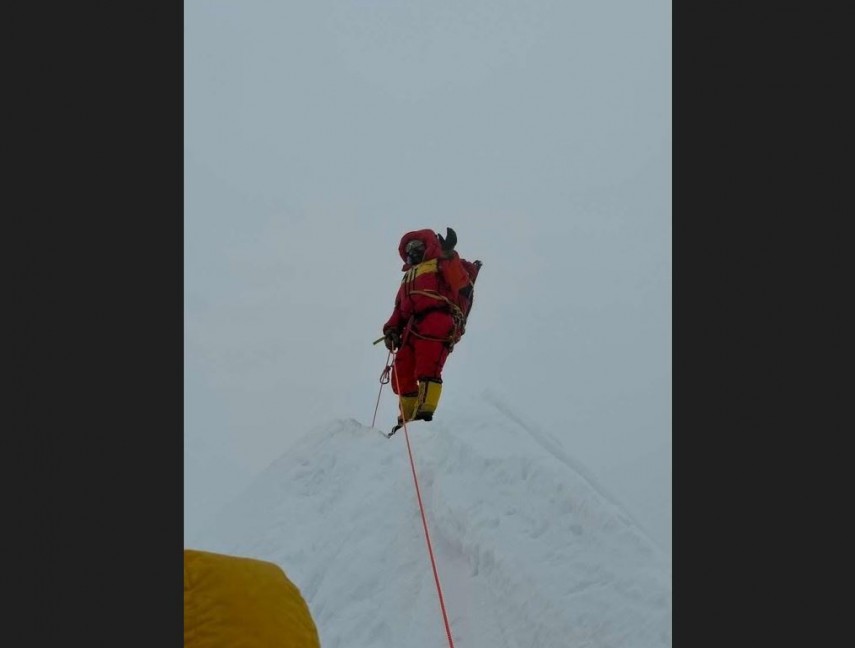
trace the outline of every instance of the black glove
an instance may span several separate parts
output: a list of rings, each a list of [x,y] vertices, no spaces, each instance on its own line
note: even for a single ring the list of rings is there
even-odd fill
[[[395,330],[391,330],[386,333],[384,339],[384,343],[386,347],[389,351],[395,351],[400,345],[400,336]]]
[[[453,251],[457,242],[457,236],[453,228],[447,227],[447,233],[445,239],[441,234],[437,234],[441,247],[442,251],[446,253]]]
[[[478,260],[476,260],[475,259],[474,264],[479,270],[481,268],[483,264],[482,261]]]

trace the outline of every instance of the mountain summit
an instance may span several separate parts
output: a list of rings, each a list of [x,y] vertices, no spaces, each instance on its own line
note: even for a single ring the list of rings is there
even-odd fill
[[[408,424],[408,432],[455,648],[666,648],[671,646],[671,560],[612,498],[603,492],[550,433],[532,429],[486,394],[478,415],[448,409],[433,422]],[[439,648],[448,644],[429,558],[403,430],[387,441],[374,429],[353,420],[339,420],[317,427],[262,473],[251,486],[213,521],[203,549],[268,560],[281,566],[300,589],[312,612],[324,648]]]

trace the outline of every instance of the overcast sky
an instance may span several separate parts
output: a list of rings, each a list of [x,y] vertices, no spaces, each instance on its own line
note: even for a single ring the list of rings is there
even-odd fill
[[[185,541],[191,540],[209,516],[316,424],[349,417],[370,425],[387,352],[373,342],[390,313],[401,274],[397,243],[407,230],[456,228],[462,257],[484,262],[466,335],[445,364],[443,401],[464,403],[489,390],[553,435],[612,492],[638,511],[670,500],[671,438],[671,4],[665,1],[583,0],[185,0],[185,53]],[[385,387],[377,423],[384,428],[395,422],[395,402]]]

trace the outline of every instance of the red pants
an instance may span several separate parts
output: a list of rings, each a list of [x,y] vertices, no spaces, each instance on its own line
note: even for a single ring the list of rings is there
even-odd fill
[[[442,383],[441,373],[450,351],[445,342],[424,339],[408,331],[403,339],[404,343],[398,351],[394,362],[390,381],[394,393],[400,395],[414,395],[418,390],[418,381],[428,379]],[[431,337],[443,338],[450,334],[454,325],[449,314],[436,312],[428,315],[415,332]]]

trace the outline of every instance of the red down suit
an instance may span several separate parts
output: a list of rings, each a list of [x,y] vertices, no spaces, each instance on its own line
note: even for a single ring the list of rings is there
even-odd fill
[[[390,380],[394,393],[402,397],[402,408],[407,419],[419,412],[423,415],[415,417],[430,420],[437,404],[442,381],[441,376],[446,359],[465,331],[465,322],[471,302],[472,285],[479,270],[479,266],[460,258],[456,251],[444,252],[436,233],[431,228],[405,233],[399,244],[399,253],[404,263],[402,270],[404,274],[396,296],[393,312],[383,327],[384,336],[393,330],[400,336],[401,344],[396,356]],[[425,251],[421,262],[411,266],[407,261],[406,247],[414,238],[424,242]],[[423,393],[429,388],[433,393]]]

